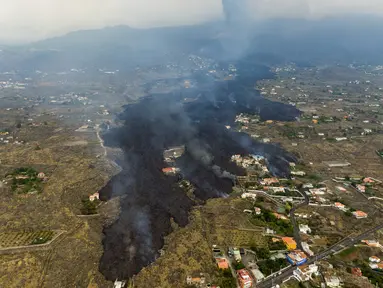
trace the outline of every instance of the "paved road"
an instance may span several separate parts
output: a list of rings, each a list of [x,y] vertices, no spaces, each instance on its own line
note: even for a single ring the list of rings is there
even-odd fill
[[[369,235],[383,228],[383,223],[366,231],[361,234],[354,236],[351,235],[343,239],[337,243],[318,254],[308,259],[307,264],[311,264],[317,261],[327,257],[348,247],[352,246],[357,243],[364,239]],[[291,267],[282,272],[281,274],[266,280],[257,284],[256,288],[270,288],[274,285],[282,283],[286,279],[292,275],[296,267]]]
[[[303,192],[296,190],[294,191],[296,191],[302,195],[305,199],[304,202],[301,203],[295,206],[291,209],[289,214],[291,223],[293,225],[294,231],[294,240],[296,241],[298,249],[303,250],[302,243],[300,235],[299,226],[297,222],[294,214],[296,210],[309,204],[309,199],[308,195],[304,192]]]

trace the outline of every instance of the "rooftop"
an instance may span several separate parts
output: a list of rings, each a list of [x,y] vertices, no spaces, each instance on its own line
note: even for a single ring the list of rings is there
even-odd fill
[[[238,271],[237,270],[237,274],[241,279],[245,280],[249,280],[251,279],[249,274],[247,270],[243,269],[242,269]]]
[[[291,237],[282,237],[282,241],[288,244],[296,244],[295,240]]]
[[[368,215],[368,214],[362,211],[358,210],[358,211],[353,212],[353,215],[357,217],[367,217]]]

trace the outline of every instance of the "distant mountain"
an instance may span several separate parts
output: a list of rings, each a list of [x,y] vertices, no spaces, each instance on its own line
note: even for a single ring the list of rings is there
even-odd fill
[[[354,61],[372,63],[383,63],[383,54],[380,49],[383,43],[383,18],[362,16],[355,17],[329,18],[316,21],[302,20],[274,20],[256,23],[251,27],[239,27],[238,30],[228,28],[225,22],[209,23],[197,26],[169,27],[149,29],[137,29],[126,26],[118,26],[95,30],[88,30],[73,32],[63,36],[49,39],[23,46],[15,47],[4,47],[0,53],[0,70],[29,70],[62,71],[67,69],[87,67],[115,69],[129,69],[138,65],[166,64],[169,60],[179,61],[188,54],[195,54],[214,58],[218,60],[229,59],[239,60],[247,55],[257,55],[257,60],[274,64],[278,62],[295,61],[305,65],[312,63],[321,63],[331,61],[349,63]]]
[[[214,24],[205,26],[194,26],[146,29],[134,29],[127,26],[118,26],[95,30],[76,31],[63,36],[49,39],[30,44],[25,46],[8,49],[5,53],[12,54],[16,53],[19,57],[17,59],[4,57],[3,62],[0,58],[0,69],[7,69],[46,70],[60,71],[71,68],[92,67],[98,68],[121,69],[135,67],[136,65],[161,64],[182,54],[197,52],[202,47],[211,45],[212,38],[217,28]]]

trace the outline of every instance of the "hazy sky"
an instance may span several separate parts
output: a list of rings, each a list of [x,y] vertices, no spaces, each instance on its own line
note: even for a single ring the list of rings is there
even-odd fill
[[[138,27],[161,26],[198,23],[222,17],[222,11],[221,0],[0,0],[0,41],[29,41],[58,35],[75,30],[108,26],[112,25],[125,24]],[[247,1],[253,18],[284,17],[293,17],[316,18],[343,13],[370,13],[383,15],[383,0],[236,0],[240,1]]]

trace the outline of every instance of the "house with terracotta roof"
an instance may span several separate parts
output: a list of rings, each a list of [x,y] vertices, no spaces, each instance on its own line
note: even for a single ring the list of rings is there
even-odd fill
[[[186,281],[188,285],[192,285],[199,286],[204,285],[206,283],[206,279],[201,272],[201,275],[196,277],[188,276],[187,277]]]
[[[282,240],[286,246],[288,250],[295,250],[297,248],[297,244],[295,240],[291,237],[282,237]]]
[[[351,267],[351,274],[352,274],[356,276],[361,277],[363,276],[361,269],[357,267],[353,267],[352,269]]]
[[[218,268],[224,270],[229,269],[229,264],[226,258],[216,258],[216,261]]]
[[[279,182],[280,181],[276,178],[275,177],[271,178],[265,178],[259,182],[262,184],[260,185],[264,185],[268,186],[274,184],[278,184]]]
[[[345,188],[341,186],[337,186],[336,189],[340,192],[347,192],[347,188],[346,190]]]
[[[162,171],[164,174],[175,174],[176,172],[176,168],[172,167],[165,167],[167,168],[163,168]]]
[[[284,215],[274,212],[275,213],[271,213],[278,219],[283,220],[288,220],[288,218]]]
[[[371,183],[371,184],[376,182],[372,179],[373,178],[367,177],[363,179],[363,182],[366,183]]]
[[[376,184],[382,184],[382,181],[372,177],[367,177],[363,179],[364,184],[365,183]]]
[[[353,214],[355,218],[360,219],[367,218],[368,216],[368,214],[362,211],[358,210],[359,211],[355,211],[351,214]]]
[[[364,243],[370,247],[382,248],[380,247],[382,247],[380,243],[378,241],[374,240],[363,240],[360,242]]]
[[[334,205],[334,207],[342,211],[346,211],[347,210],[345,205],[339,202],[335,202]]]

